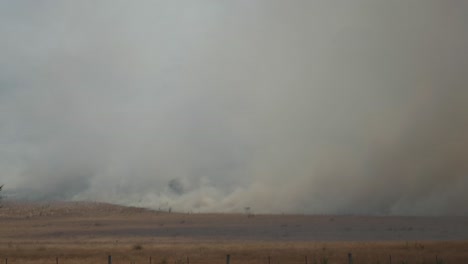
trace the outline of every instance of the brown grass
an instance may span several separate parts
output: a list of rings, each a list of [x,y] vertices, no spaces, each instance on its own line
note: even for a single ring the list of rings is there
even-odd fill
[[[436,263],[436,257],[446,263],[468,263],[468,240],[464,237],[468,227],[466,218],[386,218],[342,216],[256,216],[212,214],[176,214],[160,213],[141,209],[102,204],[75,203],[45,204],[8,204],[0,210],[0,264],[8,257],[8,263],[55,263],[57,258],[60,263],[107,263],[107,256],[112,255],[114,264],[149,263],[150,256],[153,264],[178,264],[187,263],[187,257],[191,264],[206,263],[225,263],[226,254],[231,254],[231,264],[252,263],[267,264],[270,256],[270,264],[291,263],[307,263],[347,263],[348,253],[353,253],[354,263],[390,263],[390,254],[394,263]],[[451,235],[457,237],[452,241],[441,240],[435,235]],[[397,239],[406,236],[421,237],[435,236],[434,239]],[[372,238],[382,236],[391,238],[378,241]],[[326,241],[317,238],[332,238]]]
[[[144,244],[142,250],[134,250],[131,243],[113,244],[109,242],[95,243],[80,242],[71,244],[39,243],[26,243],[11,245],[2,245],[0,250],[2,257],[9,257],[8,263],[54,263],[57,256],[60,263],[107,263],[107,256],[112,255],[114,263],[149,263],[149,258],[152,257],[152,263],[186,263],[188,257],[190,263],[223,263],[227,254],[231,254],[231,263],[268,263],[268,255],[272,264],[281,263],[305,263],[306,256],[309,263],[322,263],[325,259],[330,263],[347,263],[347,254],[351,251],[355,263],[389,263],[389,256],[392,255],[392,263],[436,263],[436,257],[447,263],[467,263],[468,257],[468,242],[420,242],[416,243],[396,242],[290,242],[283,243],[269,242],[234,242],[212,243],[192,243],[188,242],[178,243],[152,243]]]

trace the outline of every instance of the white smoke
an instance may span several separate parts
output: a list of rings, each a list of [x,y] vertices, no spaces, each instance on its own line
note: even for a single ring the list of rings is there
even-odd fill
[[[468,196],[463,187],[468,185],[468,95],[466,70],[468,61],[467,4],[461,1],[300,1],[226,1],[220,0],[184,1],[103,1],[0,1],[0,182],[9,192],[35,199],[95,200],[185,211],[241,211],[247,206],[258,212],[409,214],[467,214]]]

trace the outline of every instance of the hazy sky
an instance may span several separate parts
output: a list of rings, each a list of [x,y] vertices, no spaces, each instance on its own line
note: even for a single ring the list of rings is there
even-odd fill
[[[0,182],[11,196],[38,199],[94,200],[184,211],[241,211],[247,206],[260,213],[468,214],[468,2],[461,0],[320,0],[164,0],[146,1],[92,0],[0,0]]]

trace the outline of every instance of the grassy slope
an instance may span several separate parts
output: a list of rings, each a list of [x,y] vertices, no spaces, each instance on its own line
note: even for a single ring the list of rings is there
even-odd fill
[[[188,256],[190,263],[224,263],[226,254],[232,254],[232,263],[266,263],[269,255],[272,263],[305,263],[306,255],[309,264],[326,260],[330,263],[346,263],[348,252],[352,252],[356,263],[389,263],[389,255],[392,255],[392,263],[435,263],[436,255],[447,263],[468,263],[468,241],[465,236],[468,223],[465,218],[423,218],[335,216],[273,216],[267,215],[250,217],[240,214],[170,214],[99,203],[74,203],[28,204],[10,203],[0,210],[0,258],[9,257],[9,263],[54,263],[57,256],[60,263],[107,263],[107,255],[111,254],[115,263],[149,263],[150,255],[153,263],[186,263]],[[398,238],[415,236],[415,234],[424,238],[415,240]],[[440,240],[449,235],[456,237],[451,241]],[[387,238],[377,242],[372,236]],[[437,235],[434,240],[425,238]]]

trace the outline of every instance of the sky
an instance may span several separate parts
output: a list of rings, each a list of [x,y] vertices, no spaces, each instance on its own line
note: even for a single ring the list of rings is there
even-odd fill
[[[468,15],[468,2],[460,0],[437,1],[433,0],[291,0],[162,0],[148,1],[101,0],[97,1],[47,0],[0,0],[0,181],[9,197],[36,200],[75,200],[98,201],[186,212],[243,212],[247,206],[255,213],[414,215],[468,215]]]

